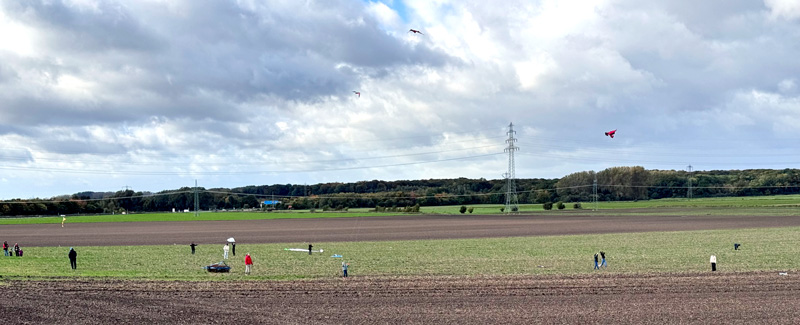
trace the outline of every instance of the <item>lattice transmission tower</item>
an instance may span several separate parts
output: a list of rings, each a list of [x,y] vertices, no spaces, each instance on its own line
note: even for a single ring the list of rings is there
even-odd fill
[[[593,202],[593,211],[597,211],[598,207],[597,206],[598,197],[597,186],[597,173],[595,172],[593,172],[594,176],[593,185],[593,194],[592,198]]]
[[[194,195],[194,209],[195,217],[198,217],[199,209],[199,196],[197,184],[197,180],[195,180]]]
[[[688,172],[687,181],[688,185],[687,194],[687,199],[691,200],[692,198],[692,167],[693,166],[689,165],[687,167]]]
[[[518,211],[518,201],[515,183],[515,169],[514,152],[519,150],[519,147],[515,146],[516,138],[514,138],[515,132],[513,129],[513,123],[509,123],[508,138],[506,141],[508,145],[504,150],[508,153],[508,172],[503,175],[507,180],[506,189],[506,198],[504,211],[507,213],[513,213]]]

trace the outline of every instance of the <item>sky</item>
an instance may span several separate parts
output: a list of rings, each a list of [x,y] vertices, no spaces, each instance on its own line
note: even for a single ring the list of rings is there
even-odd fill
[[[201,0],[94,1],[90,0],[0,0],[0,199],[49,197],[86,191],[159,191],[197,185],[207,188],[259,185],[452,178],[502,179],[509,170],[508,129],[513,122],[515,178],[558,178],[576,172],[628,165],[667,170],[704,170],[800,168],[800,2],[793,0],[590,0],[492,1],[474,0],[307,0]],[[613,139],[603,133],[618,130]]]

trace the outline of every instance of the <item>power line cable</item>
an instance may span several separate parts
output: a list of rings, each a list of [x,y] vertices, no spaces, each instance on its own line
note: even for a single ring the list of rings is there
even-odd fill
[[[52,172],[87,174],[122,175],[179,175],[183,174],[204,175],[244,175],[273,173],[277,174],[288,173],[298,173],[321,172],[351,170],[379,168],[393,167],[434,163],[487,157],[501,154],[503,153],[491,153],[489,154],[477,155],[451,158],[427,161],[417,161],[413,162],[366,166],[345,167],[335,168],[313,169],[283,170],[236,171],[183,171],[169,172],[147,171],[116,171],[100,170],[78,169],[64,168],[42,167],[0,166],[0,169]]]

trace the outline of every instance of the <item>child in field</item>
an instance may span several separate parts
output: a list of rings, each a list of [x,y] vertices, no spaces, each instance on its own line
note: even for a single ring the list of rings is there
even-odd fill
[[[594,255],[594,268],[595,270],[599,269],[598,260],[598,255],[596,252]]]
[[[248,275],[250,274],[253,263],[252,259],[249,253],[247,253],[245,259],[245,266],[246,264],[245,274]]]

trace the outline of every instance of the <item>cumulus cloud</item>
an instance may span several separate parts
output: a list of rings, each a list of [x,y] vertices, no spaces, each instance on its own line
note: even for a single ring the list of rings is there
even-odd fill
[[[800,5],[797,1],[789,0],[764,0],[765,5],[769,8],[772,16],[777,17],[788,19],[793,19],[800,18]]]
[[[504,140],[507,124],[517,124],[521,157],[517,161],[518,177],[558,177],[580,170],[622,165],[644,165],[648,168],[674,168],[692,160],[698,168],[726,169],[724,162],[691,155],[692,151],[732,150],[739,145],[777,149],[781,139],[795,136],[798,64],[797,8],[792,2],[735,0],[642,2],[630,0],[578,1],[505,1],[502,6],[483,1],[289,1],[141,1],[137,2],[67,0],[0,2],[0,38],[0,138],[12,156],[0,154],[0,160],[17,173],[2,185],[19,196],[54,195],[89,190],[115,190],[127,185],[153,191],[179,187],[198,178],[210,188],[258,184],[454,177],[498,178],[505,171]],[[761,162],[746,161],[747,167],[770,166],[767,152]],[[601,133],[616,128],[619,136],[610,143]],[[423,35],[408,33],[409,28],[420,29]],[[704,139],[716,139],[705,147]]]

